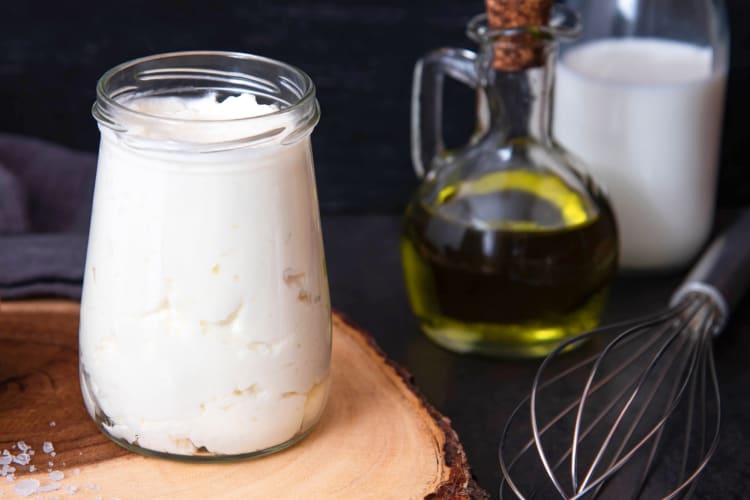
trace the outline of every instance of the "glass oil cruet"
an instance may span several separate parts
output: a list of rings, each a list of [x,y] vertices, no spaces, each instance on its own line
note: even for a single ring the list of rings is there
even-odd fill
[[[532,357],[545,355],[562,340],[594,327],[599,322],[609,283],[617,268],[618,240],[615,221],[607,197],[578,164],[555,145],[550,136],[550,100],[557,40],[574,36],[578,29],[578,16],[566,6],[548,5],[540,20],[511,28],[496,27],[490,5],[487,15],[478,15],[467,25],[468,36],[479,44],[479,52],[444,48],[428,54],[416,64],[412,108],[412,155],[415,169],[422,181],[406,209],[403,222],[401,250],[408,297],[423,331],[435,342],[453,351],[508,357]],[[446,75],[477,89],[477,127],[467,146],[457,151],[446,151],[441,138],[442,106],[442,83]]]

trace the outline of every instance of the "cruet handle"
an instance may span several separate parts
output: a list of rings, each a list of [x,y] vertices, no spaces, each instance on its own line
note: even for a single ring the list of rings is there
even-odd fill
[[[443,48],[429,53],[417,62],[414,71],[411,107],[411,152],[414,169],[420,178],[425,175],[434,159],[444,153],[445,149],[442,132],[443,82],[446,75],[473,88],[477,87],[476,53],[467,49]]]

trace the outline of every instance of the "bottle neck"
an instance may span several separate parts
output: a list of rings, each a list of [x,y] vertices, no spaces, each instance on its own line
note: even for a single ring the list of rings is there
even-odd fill
[[[545,144],[550,141],[551,99],[555,58],[553,44],[549,43],[545,49],[543,58],[540,65],[514,71],[507,71],[493,67],[491,63],[484,66],[483,72],[486,76],[483,88],[489,113],[484,128],[489,127],[489,133],[504,142],[522,139],[529,139]]]

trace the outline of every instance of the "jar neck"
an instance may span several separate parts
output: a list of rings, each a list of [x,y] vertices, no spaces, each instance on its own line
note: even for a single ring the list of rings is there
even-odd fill
[[[556,43],[552,41],[545,41],[538,65],[512,71],[493,67],[492,60],[493,46],[482,47],[482,55],[477,64],[485,67],[478,69],[484,76],[481,90],[484,94],[484,100],[490,115],[480,119],[480,128],[504,142],[508,142],[523,139],[529,139],[545,144],[550,142],[551,98],[553,83]],[[478,116],[482,117],[482,110],[478,110]]]

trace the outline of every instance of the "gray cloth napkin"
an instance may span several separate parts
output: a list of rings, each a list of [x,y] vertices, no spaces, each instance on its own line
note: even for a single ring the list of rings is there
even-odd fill
[[[95,173],[96,158],[93,154],[74,151],[42,140],[14,135],[0,134],[0,299],[13,299],[33,297],[53,297],[80,298]]]

